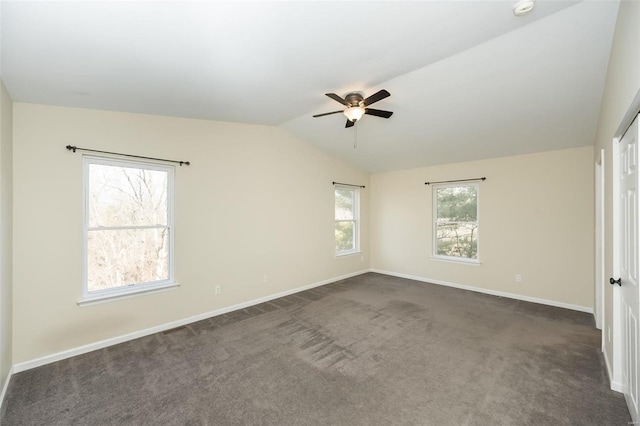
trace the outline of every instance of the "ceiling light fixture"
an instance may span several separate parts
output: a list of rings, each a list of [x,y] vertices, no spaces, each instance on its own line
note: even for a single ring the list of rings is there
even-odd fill
[[[347,118],[349,120],[352,122],[356,122],[357,121],[363,116],[365,112],[365,108],[358,106],[354,106],[356,107],[349,107],[345,109],[343,113]]]
[[[535,5],[535,0],[519,0],[513,7],[513,12],[515,16],[522,16],[527,14],[530,13],[533,9]]]

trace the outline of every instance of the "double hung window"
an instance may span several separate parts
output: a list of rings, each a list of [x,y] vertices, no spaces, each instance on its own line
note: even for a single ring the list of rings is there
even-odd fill
[[[478,233],[479,229],[478,212],[478,184],[467,184],[465,185],[435,185],[433,192],[434,218],[434,257],[476,262],[478,262]]]
[[[343,255],[359,252],[359,189],[357,188],[336,185],[335,190],[335,249],[336,255]]]
[[[97,299],[148,290],[173,285],[173,187],[174,167],[154,164],[84,156],[84,252],[83,299]]]

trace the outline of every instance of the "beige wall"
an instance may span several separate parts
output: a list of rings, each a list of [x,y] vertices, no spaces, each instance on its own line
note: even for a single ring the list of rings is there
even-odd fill
[[[19,363],[82,345],[106,339],[369,268],[368,191],[362,192],[362,254],[335,258],[334,253],[334,196],[332,180],[368,185],[368,175],[273,127],[14,103],[14,363]],[[191,160],[192,166],[176,167],[176,279],[182,285],[179,289],[94,305],[80,307],[75,303],[81,294],[82,236],[82,153],[70,153],[64,147],[70,145],[163,158]],[[214,295],[214,285],[222,285],[222,295]],[[269,284],[261,283],[264,274],[269,275]]]
[[[605,160],[604,164],[605,182],[605,277],[613,277],[613,195],[612,160],[613,154],[612,137],[640,87],[640,2],[632,1],[621,1],[613,43],[599,122],[595,148],[595,155],[598,159],[601,148],[605,150]],[[610,364],[615,362],[612,351],[614,331],[612,327],[613,321],[613,291],[610,285],[605,285],[605,337],[605,351]]]
[[[12,109],[12,101],[3,83],[0,80],[0,391],[4,385],[12,365],[12,128],[13,124]]]
[[[591,146],[573,149],[375,174],[371,178],[371,202],[372,268],[495,291],[504,292],[591,308],[593,304],[593,150]],[[432,258],[432,190],[424,182],[481,177],[488,177],[479,187],[479,224],[480,266],[440,261]],[[522,274],[523,283],[515,283],[515,274]]]

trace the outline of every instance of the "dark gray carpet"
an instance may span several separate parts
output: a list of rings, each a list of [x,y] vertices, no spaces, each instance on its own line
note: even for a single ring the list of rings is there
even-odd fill
[[[610,390],[600,349],[600,332],[594,328],[592,315],[370,273],[263,304],[14,375],[7,394],[2,425],[457,425],[626,425],[630,420],[623,396]]]

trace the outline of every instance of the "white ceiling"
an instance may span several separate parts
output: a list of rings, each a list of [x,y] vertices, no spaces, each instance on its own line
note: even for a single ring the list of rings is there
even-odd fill
[[[613,1],[567,1],[537,0],[536,10],[526,17],[517,18],[511,13],[512,1],[264,2],[154,2],[2,2],[2,79],[15,101],[283,126],[298,136],[364,169],[372,172],[564,148],[593,144],[618,4]],[[310,115],[340,109],[341,105],[323,96],[327,91],[343,95],[356,89],[368,95],[384,87],[393,94],[373,107],[395,111],[390,119],[366,116],[351,129],[344,129],[345,118],[340,114],[314,119]],[[353,147],[356,129],[358,146]]]

